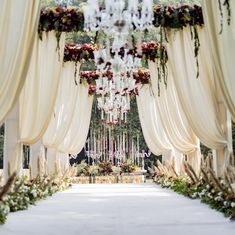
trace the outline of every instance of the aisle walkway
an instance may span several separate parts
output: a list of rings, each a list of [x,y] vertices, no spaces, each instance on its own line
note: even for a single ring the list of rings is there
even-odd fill
[[[165,190],[153,184],[148,184],[136,185],[132,184],[126,185],[118,184],[120,185],[76,185],[71,189],[55,195],[51,198],[47,200],[39,202],[36,206],[31,207],[29,210],[10,214],[8,221],[5,226],[0,226],[0,234],[3,235],[92,235],[200,235],[235,235],[235,224],[224,218],[223,215],[212,210],[198,201],[191,200],[178,195],[171,191]]]

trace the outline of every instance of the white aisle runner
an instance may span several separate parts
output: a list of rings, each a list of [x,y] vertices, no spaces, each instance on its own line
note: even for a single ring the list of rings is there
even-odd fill
[[[72,189],[59,193],[48,199],[37,203],[37,206],[33,206],[28,210],[15,213],[11,213],[6,224],[0,227],[0,234],[3,235],[92,235],[224,235],[235,235],[235,224],[224,218],[222,214],[210,209],[206,205],[202,204],[197,200],[192,200],[179,195],[171,191],[165,190],[154,184],[117,184],[115,185],[74,185]]]

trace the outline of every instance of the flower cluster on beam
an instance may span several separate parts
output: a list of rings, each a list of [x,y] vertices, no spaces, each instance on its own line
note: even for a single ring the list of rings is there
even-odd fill
[[[188,25],[193,26],[197,25],[201,26],[204,24],[202,10],[201,6],[194,4],[195,5],[183,4],[183,5],[176,7],[172,5],[167,6],[155,5],[154,8],[154,23],[153,23],[155,27],[164,27],[169,28],[180,29]],[[54,8],[47,7],[42,9],[40,15],[39,28],[38,28],[40,35],[43,31],[47,32],[53,30],[60,32],[83,31],[84,22],[84,18],[82,9],[78,7],[61,7],[59,6]]]
[[[96,44],[85,44],[81,45],[77,44],[67,44],[65,45],[64,58],[64,62],[70,61],[77,62],[82,62],[92,60],[94,60],[94,52],[97,48]],[[145,43],[147,42],[142,43],[141,48],[142,46],[142,55],[137,54],[137,47],[132,50],[130,50],[129,54],[136,55],[145,59],[154,61],[159,58],[160,59],[164,57],[166,61],[167,59],[167,55],[165,47],[157,42],[152,41]],[[120,52],[121,55],[124,54],[124,47]]]
[[[108,79],[112,80],[113,76],[113,73],[109,71],[108,71],[105,73],[101,73],[98,71],[83,71],[81,72],[80,73],[80,81],[81,83],[85,82],[85,83],[89,84],[89,94],[92,95],[96,93],[96,85],[95,80],[99,78],[100,76],[103,77],[108,77]],[[150,74],[148,70],[146,69],[140,69],[133,74],[133,77],[136,81],[136,85],[147,84],[150,82]],[[130,95],[137,95],[138,93],[137,88],[130,93]]]

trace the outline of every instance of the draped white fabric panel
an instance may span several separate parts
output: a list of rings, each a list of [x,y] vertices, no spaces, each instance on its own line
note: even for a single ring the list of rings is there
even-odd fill
[[[166,134],[168,139],[173,147],[181,153],[188,154],[199,150],[199,143],[198,139],[192,130],[182,110],[175,88],[172,74],[170,70],[168,72],[168,77],[167,90],[162,82],[161,84],[160,95],[159,97],[158,95],[157,65],[153,62],[149,61],[149,66],[151,79],[152,89],[155,96],[157,112],[160,114],[162,125]]]
[[[217,149],[226,147],[226,133],[223,128],[224,122],[220,115],[218,103],[217,101],[216,90],[212,74],[212,68],[210,58],[210,56],[204,56],[208,53],[204,29],[198,29],[200,40],[199,63],[200,74],[198,80],[196,77],[196,61],[194,57],[194,45],[191,37],[190,28],[188,27],[175,33],[171,32],[168,37],[170,42],[167,45],[167,51],[169,59],[169,70],[171,70],[174,77],[173,81],[174,81],[177,93],[184,112],[190,125],[195,133],[206,146]]]
[[[73,117],[77,98],[79,89],[75,84],[74,78],[75,64],[74,62],[66,62],[63,67],[61,73],[60,78],[60,82],[56,102],[54,109],[54,114],[51,118],[50,123],[43,137],[43,142],[46,147],[57,148],[63,142],[68,131]]]
[[[19,121],[18,123],[19,115],[19,106],[18,101],[10,112],[9,112],[7,120],[5,123],[4,146],[4,162],[3,160],[4,168],[4,181],[6,182],[9,176],[9,174],[7,173],[13,174],[11,173],[16,172],[18,174],[20,174],[22,170],[22,145],[19,140]]]
[[[219,34],[221,30],[221,17],[219,9],[218,1],[211,0],[207,0],[202,3],[205,24],[205,28],[208,36],[207,41],[207,47],[211,49],[211,53],[213,60],[213,74],[220,87],[228,108],[233,117],[233,120],[235,120],[235,68],[234,64],[235,58],[235,2],[234,0],[229,1],[230,5],[231,13],[231,23],[229,27],[227,23],[228,16],[226,7],[223,7],[223,30],[221,34]]]
[[[5,119],[6,116],[11,109],[18,98],[22,87],[25,81],[26,76],[32,52],[33,44],[38,24],[40,5],[40,0],[31,1],[25,0],[1,0],[0,17],[0,35],[1,33],[0,42],[0,91],[0,126]]]
[[[25,84],[22,91],[20,99],[20,129],[21,141],[27,144],[31,144],[35,143],[42,137],[48,126],[52,115],[56,99],[59,81],[63,60],[59,58],[59,53],[61,58],[63,57],[65,40],[65,35],[62,33],[60,40],[60,51],[57,50],[57,40],[55,36],[55,32],[51,31],[43,34],[43,39],[40,40],[37,34],[33,52],[33,54]]]
[[[85,144],[89,128],[91,116],[93,97],[88,94],[88,89],[89,89],[88,85],[87,85],[82,84],[78,86],[79,91],[72,120],[69,129],[63,142],[57,149],[59,151],[64,153],[77,154],[81,151]]]
[[[172,147],[168,140],[166,136],[161,122],[160,115],[156,108],[155,98],[154,95],[150,89],[150,85],[145,85],[139,89],[139,94],[137,97],[136,95],[139,116],[143,133],[145,140],[147,145],[151,151],[153,153],[156,155],[160,155],[164,153],[172,150]]]

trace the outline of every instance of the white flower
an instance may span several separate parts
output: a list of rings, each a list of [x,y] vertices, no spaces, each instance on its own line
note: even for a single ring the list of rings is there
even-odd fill
[[[232,209],[233,208],[235,207],[235,202],[232,202],[231,205]]]

